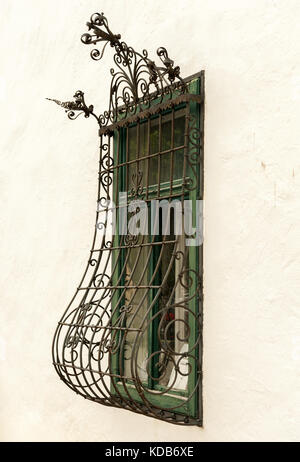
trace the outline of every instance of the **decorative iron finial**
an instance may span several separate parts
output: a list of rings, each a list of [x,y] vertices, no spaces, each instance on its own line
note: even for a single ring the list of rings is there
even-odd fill
[[[109,42],[113,48],[115,45],[120,44],[119,39],[121,39],[121,34],[114,35],[109,28],[107,20],[103,13],[96,13],[91,16],[90,22],[87,22],[88,29],[93,31],[93,35],[89,33],[86,33],[81,36],[81,41],[85,44],[95,44],[99,42],[106,42],[101,52],[99,50],[95,49],[91,51],[91,55],[92,59],[96,60],[100,60],[103,56],[106,47]],[[105,28],[106,32],[99,28],[103,26]]]
[[[86,118],[88,118],[91,114],[94,115],[93,112],[94,107],[91,104],[89,107],[86,105],[83,92],[79,90],[74,94],[75,101],[62,102],[56,99],[46,98],[46,99],[54,102],[65,109],[67,111],[65,111],[68,115],[68,117],[72,120],[76,119],[81,113],[84,113]],[[80,112],[78,114],[74,113],[76,112]]]
[[[79,91],[74,95],[76,101],[62,103],[57,100],[52,100],[65,108],[69,118],[74,119],[83,114],[88,118],[91,114],[96,118],[101,130],[114,124],[120,120],[137,114],[155,104],[160,104],[163,100],[172,99],[175,93],[179,95],[187,92],[187,85],[180,76],[180,66],[174,66],[174,61],[170,59],[165,48],[161,47],[157,50],[157,54],[163,66],[157,66],[154,61],[148,58],[148,52],[144,49],[141,54],[121,40],[121,34],[113,34],[109,27],[107,19],[104,14],[94,13],[86,24],[90,32],[82,34],[81,41],[86,45],[94,45],[100,42],[104,43],[102,50],[94,49],[90,53],[93,60],[100,60],[103,56],[108,43],[115,49],[114,60],[117,69],[111,69],[112,79],[110,89],[109,109],[97,117],[93,112],[93,106],[86,106],[83,92]],[[74,111],[79,112],[76,116]]]

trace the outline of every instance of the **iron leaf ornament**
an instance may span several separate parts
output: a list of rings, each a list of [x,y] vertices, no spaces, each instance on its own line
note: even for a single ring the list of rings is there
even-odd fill
[[[46,98],[65,108],[70,119],[74,120],[82,114],[87,118],[91,115],[95,117],[101,129],[115,123],[119,120],[132,116],[150,107],[154,100],[156,105],[167,99],[172,99],[175,91],[179,95],[187,92],[187,85],[180,76],[180,66],[174,66],[174,61],[169,58],[167,50],[161,46],[157,51],[157,55],[163,65],[157,66],[154,60],[149,59],[147,51],[138,52],[121,40],[121,34],[113,34],[109,27],[107,18],[103,14],[95,13],[87,23],[88,31],[81,36],[82,44],[89,45],[103,44],[102,49],[94,48],[90,54],[92,59],[98,61],[102,59],[108,44],[115,50],[113,59],[117,69],[111,68],[112,78],[110,88],[110,96],[108,109],[98,116],[94,113],[94,107],[86,105],[83,91],[77,91],[74,96],[75,101],[62,102],[56,99]]]
[[[89,107],[86,105],[83,92],[79,90],[75,93],[73,97],[74,97],[75,101],[62,102],[56,99],[46,98],[46,99],[54,102],[65,109],[66,113],[67,113],[69,118],[72,120],[76,119],[81,113],[84,113],[86,118],[88,118],[91,114],[95,116],[97,118],[93,112],[94,107],[91,104]]]

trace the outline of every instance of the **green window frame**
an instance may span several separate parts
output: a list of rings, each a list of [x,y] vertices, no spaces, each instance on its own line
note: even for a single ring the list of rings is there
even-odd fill
[[[159,325],[163,325],[157,314],[159,299],[157,293],[162,284],[164,259],[163,255],[169,244],[162,244],[163,234],[154,235],[148,234],[144,247],[140,246],[136,235],[133,247],[124,245],[124,235],[117,232],[113,242],[114,248],[121,248],[118,262],[113,257],[112,268],[116,263],[118,269],[113,273],[112,286],[120,287],[116,292],[112,300],[112,325],[119,325],[121,318],[123,328],[113,340],[121,346],[111,357],[110,367],[112,375],[111,394],[129,400],[134,408],[134,402],[146,407],[152,406],[164,414],[172,414],[175,421],[181,416],[187,422],[202,422],[202,392],[201,387],[202,377],[202,340],[201,336],[202,322],[202,293],[197,284],[202,285],[202,246],[189,247],[187,267],[190,271],[199,276],[194,278],[186,290],[189,310],[187,351],[193,352],[187,360],[184,355],[175,354],[182,362],[187,361],[185,375],[186,388],[184,389],[159,384],[158,363],[155,353],[160,352]],[[191,169],[183,160],[192,151],[193,156],[198,155],[200,160],[200,144],[195,145],[190,135],[192,129],[201,138],[203,119],[203,106],[196,100],[190,99],[176,104],[176,92],[174,92],[174,105],[168,101],[167,107],[151,114],[141,115],[139,119],[114,131],[114,164],[113,191],[114,203],[118,206],[118,191],[127,192],[129,203],[137,197],[145,199],[147,204],[152,200],[192,200],[194,214],[196,210],[196,201],[202,199],[203,185],[202,167],[201,162],[196,162]],[[130,377],[130,368],[123,364],[133,359],[126,357],[128,337],[135,335],[126,329],[126,323],[132,314],[121,315],[126,307],[126,272],[123,267],[127,254],[139,253],[133,272],[138,275],[139,260],[143,252],[146,256],[146,270],[141,282],[145,284],[145,289],[135,288],[137,294],[141,292],[146,298],[141,305],[147,313],[148,322],[144,342],[147,346],[147,378],[137,377]],[[188,81],[188,95],[201,95],[203,85],[203,76],[201,75]],[[164,172],[163,168],[170,171],[174,169],[175,159],[186,172],[184,181],[197,187],[185,188],[182,175]],[[176,150],[176,132],[174,136],[176,120],[183,119],[184,124],[178,124],[179,138],[184,139],[181,149]],[[171,126],[171,144],[170,139],[163,141],[165,124]],[[151,163],[158,168],[156,181],[148,177],[155,177]],[[140,174],[141,165],[147,171],[143,179]],[[138,285],[138,278],[129,273],[129,280],[137,279],[133,282]],[[151,144],[161,145],[155,151],[151,152]],[[150,227],[150,206],[148,206],[148,232]],[[180,324],[175,317],[173,325],[176,337],[176,324]],[[155,123],[161,128],[151,130]],[[162,253],[160,266],[156,263]],[[146,146],[144,150],[140,146],[143,141]],[[131,143],[135,148],[132,156]],[[131,179],[136,180],[135,184],[131,184]],[[154,272],[154,281],[150,280]],[[172,365],[176,367],[176,358]],[[134,352],[138,359],[139,354]],[[164,124],[164,119],[169,120]]]

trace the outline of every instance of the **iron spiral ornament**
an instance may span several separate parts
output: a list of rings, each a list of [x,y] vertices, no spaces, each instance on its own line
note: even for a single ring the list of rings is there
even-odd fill
[[[100,61],[110,47],[113,51],[114,69],[111,69],[108,109],[99,115],[95,113],[94,106],[86,104],[84,92],[76,91],[73,102],[50,99],[63,108],[72,121],[82,115],[95,118],[99,127],[100,153],[96,222],[88,263],[73,298],[59,321],[54,335],[52,353],[54,367],[60,378],[71,390],[85,398],[101,404],[125,409],[178,425],[202,425],[201,398],[202,368],[201,360],[202,342],[202,273],[197,268],[200,252],[194,257],[181,236],[164,234],[140,236],[121,229],[121,218],[117,218],[117,233],[112,232],[110,203],[114,203],[118,213],[123,206],[118,197],[121,182],[131,206],[137,201],[161,200],[166,197],[164,185],[169,184],[168,202],[174,198],[183,204],[187,196],[196,199],[203,159],[203,128],[190,108],[203,106],[203,85],[199,94],[190,91],[189,81],[181,78],[179,66],[175,66],[166,49],[161,46],[157,51],[159,65],[149,58],[147,51],[138,52],[121,40],[121,35],[112,33],[104,13],[95,13],[87,23],[88,31],[81,36],[82,44],[93,47],[90,54],[93,60]],[[162,147],[162,140],[158,138],[158,152],[152,153],[150,148],[152,132],[161,137],[162,129],[171,127],[169,145]],[[137,150],[133,157],[128,140],[131,126],[135,126]],[[164,160],[168,154],[170,175],[162,181]],[[180,155],[180,181],[174,172]],[[157,176],[155,188],[149,179],[154,171]],[[141,152],[141,136],[149,147]],[[183,133],[182,138],[177,128],[181,123]],[[152,131],[152,119],[156,125]],[[199,78],[203,84],[203,74]]]

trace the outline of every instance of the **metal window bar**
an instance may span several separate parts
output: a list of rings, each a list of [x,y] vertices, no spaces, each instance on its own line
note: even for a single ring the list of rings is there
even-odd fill
[[[105,43],[103,51],[92,50],[92,59],[101,59],[108,42],[115,50],[114,60],[119,72],[113,73],[108,111],[99,116],[95,115],[93,106],[87,106],[82,92],[75,92],[75,102],[54,101],[65,108],[71,120],[82,114],[96,118],[99,125],[100,147],[98,201],[103,207],[97,210],[95,231],[89,260],[81,281],[73,298],[58,324],[53,341],[53,361],[55,369],[65,384],[85,398],[109,406],[119,407],[179,425],[202,425],[201,385],[202,381],[202,265],[202,247],[192,252],[185,245],[185,236],[176,233],[173,215],[168,214],[165,222],[157,210],[154,219],[160,233],[137,236],[121,228],[118,211],[127,212],[128,204],[120,204],[118,193],[123,190],[128,193],[129,202],[140,199],[144,200],[149,214],[151,200],[165,199],[170,205],[175,198],[180,201],[183,219],[185,198],[202,198],[204,73],[197,75],[200,85],[200,95],[189,92],[189,80],[181,80],[179,67],[174,67],[164,47],[157,50],[163,66],[158,68],[145,51],[140,54],[120,40],[120,36],[112,34],[104,15],[95,14],[88,24],[92,33],[82,35],[83,44]],[[113,235],[110,223],[111,199],[115,203],[117,235]]]

